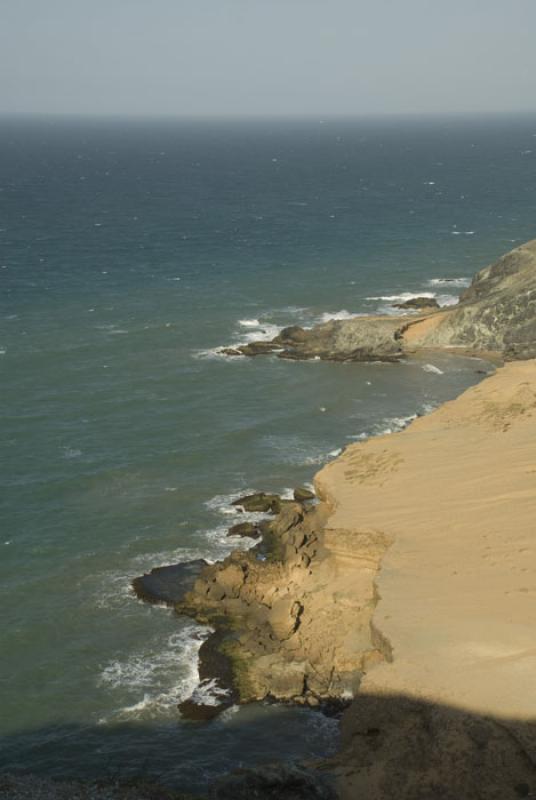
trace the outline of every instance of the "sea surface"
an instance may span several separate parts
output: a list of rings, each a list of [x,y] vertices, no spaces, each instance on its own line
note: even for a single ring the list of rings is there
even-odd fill
[[[394,431],[481,379],[492,366],[478,360],[440,355],[396,365],[339,364],[221,357],[216,347],[274,335],[283,326],[376,312],[397,313],[391,302],[427,292],[443,304],[452,303],[477,269],[536,234],[536,116],[510,117],[334,120],[180,121],[1,117],[0,122],[0,259],[1,481],[0,580],[2,623],[0,630],[0,767],[59,775],[151,775],[168,784],[201,791],[217,775],[239,765],[322,755],[337,746],[337,721],[315,712],[262,704],[232,710],[205,726],[180,720],[176,705],[193,692],[211,698],[211,686],[198,686],[196,656],[206,630],[166,609],[138,603],[130,589],[130,579],[155,566],[203,557],[213,561],[247,542],[225,536],[235,519],[229,502],[248,490],[285,491],[311,481],[316,471],[351,442],[382,432]]]

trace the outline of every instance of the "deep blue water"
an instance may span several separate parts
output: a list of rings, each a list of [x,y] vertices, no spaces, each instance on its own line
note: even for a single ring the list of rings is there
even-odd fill
[[[356,437],[399,428],[413,413],[426,411],[479,379],[480,361],[443,356],[432,359],[435,372],[419,359],[403,365],[348,365],[220,358],[216,346],[272,334],[285,323],[311,324],[327,316],[388,310],[395,295],[427,291],[450,303],[476,269],[535,234],[536,215],[536,116],[513,117],[227,122],[181,122],[1,118],[0,123],[0,236],[2,415],[2,521],[0,549],[3,624],[0,630],[2,766],[62,774],[145,773],[194,789],[236,764],[321,754],[336,744],[336,724],[318,714],[272,706],[242,708],[205,727],[181,722],[175,705],[196,686],[196,653],[203,630],[165,610],[139,604],[130,593],[129,580],[149,567],[200,556],[217,558],[229,551],[230,498],[247,489],[282,490],[311,480],[318,467]]]

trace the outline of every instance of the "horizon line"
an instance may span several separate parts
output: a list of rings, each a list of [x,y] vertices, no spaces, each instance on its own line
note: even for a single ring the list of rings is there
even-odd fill
[[[55,119],[157,121],[226,121],[315,121],[320,124],[334,120],[343,121],[381,119],[436,119],[453,118],[510,117],[536,116],[536,109],[506,110],[483,110],[477,111],[459,110],[437,111],[405,111],[333,112],[324,113],[316,112],[290,113],[283,112],[277,113],[211,113],[207,112],[183,114],[168,112],[155,112],[145,113],[124,111],[120,112],[17,110],[0,110],[0,118],[42,118]]]

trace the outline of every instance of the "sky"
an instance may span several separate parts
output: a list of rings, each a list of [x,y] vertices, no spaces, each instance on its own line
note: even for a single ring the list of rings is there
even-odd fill
[[[536,0],[0,0],[0,112],[17,112],[197,116],[340,115],[536,111]]]

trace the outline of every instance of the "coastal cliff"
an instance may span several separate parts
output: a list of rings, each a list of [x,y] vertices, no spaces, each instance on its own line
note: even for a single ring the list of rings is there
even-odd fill
[[[235,554],[208,569],[180,609],[217,624],[218,617],[230,633],[240,701],[270,697],[314,704],[329,697],[355,697],[342,718],[342,748],[337,756],[314,766],[335,776],[338,795],[343,800],[441,797],[461,800],[530,797],[536,788],[536,606],[534,532],[536,510],[536,360],[507,364],[492,376],[399,433],[377,437],[350,447],[316,476],[315,485],[322,502],[310,511],[290,502],[272,524],[272,532],[285,549],[272,563],[258,562],[253,553]],[[240,780],[246,787],[256,773],[245,773]]]
[[[230,355],[254,356],[274,352],[279,358],[299,359],[316,358],[339,361],[396,361],[417,350],[439,349],[461,351],[499,356],[507,360],[532,358],[536,356],[536,240],[532,240],[506,254],[496,262],[477,273],[468,289],[462,294],[458,303],[441,309],[427,308],[415,315],[389,316],[359,316],[346,320],[335,320],[307,329],[293,326],[284,330],[270,342],[263,341],[223,350]]]
[[[450,798],[460,800],[531,797],[536,790],[536,605],[534,536],[536,509],[536,360],[517,360],[502,366],[495,374],[399,433],[376,437],[351,446],[315,476],[315,490],[320,502],[267,500],[272,516],[259,526],[262,542],[247,552],[236,551],[219,564],[206,566],[174,608],[216,628],[200,652],[206,675],[219,679],[229,703],[273,699],[317,706],[335,700],[348,705],[342,720],[342,748],[337,756],[314,767],[335,777],[340,799]],[[478,274],[457,306],[411,317],[355,319],[321,326],[309,332],[291,328],[274,340],[283,357],[334,357],[341,360],[395,359],[415,350],[436,347],[497,354],[506,359],[521,359],[535,351],[536,244],[533,240]]]

